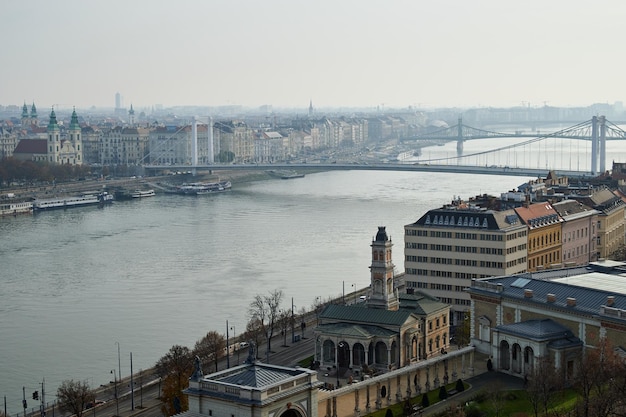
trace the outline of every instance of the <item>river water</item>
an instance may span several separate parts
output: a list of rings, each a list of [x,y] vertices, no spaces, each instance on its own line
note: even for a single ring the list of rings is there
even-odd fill
[[[234,185],[230,193],[198,197],[162,195],[137,201],[119,202],[103,209],[92,207],[0,219],[0,396],[6,396],[9,414],[21,412],[22,386],[31,407],[36,405],[30,397],[45,377],[47,400],[53,401],[57,385],[65,379],[86,380],[93,388],[113,380],[112,369],[118,370],[118,345],[122,377],[129,376],[131,351],[134,371],[149,368],[176,343],[190,348],[210,329],[226,334],[226,320],[236,335],[245,330],[248,306],[255,295],[281,288],[285,295],[283,307],[309,308],[318,296],[327,299],[369,285],[370,245],[379,225],[385,226],[394,244],[396,269],[403,272],[403,227],[430,210],[451,201],[455,196],[468,197],[484,193],[499,195],[525,182],[530,178],[426,173],[355,171],[314,173],[295,180],[270,180]],[[589,169],[589,153],[576,142],[532,148],[527,153],[504,151],[500,156],[458,163],[541,167],[550,155],[558,156],[560,169]],[[441,158],[455,155],[456,143],[425,149],[421,158]],[[626,160],[626,145],[608,142],[607,163]],[[466,153],[495,147],[493,140],[466,142]],[[576,156],[563,158],[568,148]]]
[[[291,308],[291,297],[296,309],[310,307],[318,296],[326,298],[369,285],[370,246],[379,226],[384,224],[395,245],[395,261],[398,271],[403,271],[403,226],[418,219],[426,211],[450,201],[456,195],[467,197],[481,193],[500,193],[526,182],[527,178],[427,173],[348,171],[320,173],[293,180],[270,180],[234,185],[231,193],[200,197],[162,195],[137,201],[119,202],[102,209],[92,207],[50,212],[0,220],[0,396],[6,396],[10,415],[21,411],[22,387],[26,390],[29,408],[35,404],[29,397],[45,377],[48,400],[53,400],[57,385],[64,379],[86,380],[93,388],[112,380],[111,370],[118,370],[118,343],[123,377],[128,376],[132,351],[134,372],[151,367],[174,343],[192,347],[210,329],[226,334],[226,320],[237,335],[246,328],[248,306],[255,295],[282,288],[285,295],[284,308]]]

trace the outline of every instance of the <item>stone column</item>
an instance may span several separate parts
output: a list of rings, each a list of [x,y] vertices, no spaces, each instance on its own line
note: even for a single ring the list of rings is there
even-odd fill
[[[407,394],[407,398],[411,398],[412,391],[411,388],[411,376],[410,372],[408,372],[406,373],[407,381],[407,388],[406,392]]]
[[[397,383],[396,392],[396,402],[401,402],[403,398],[402,399],[401,382],[401,375],[397,375],[396,378],[396,385]]]
[[[469,377],[474,376],[474,352],[473,349],[470,353],[470,357],[469,372]]]
[[[380,386],[380,382],[377,382],[376,385],[376,399],[375,403],[376,407],[377,410],[381,409],[382,401],[381,403]]]
[[[359,399],[359,394],[360,390],[359,389],[355,389],[354,394],[355,392],[355,405],[354,409],[355,413],[354,412],[355,417],[359,417],[360,416]]]
[[[325,416],[327,417],[331,417],[332,409],[332,399],[330,398],[329,397],[326,401],[326,412]]]
[[[435,390],[436,389],[439,388],[440,384],[438,369],[438,363],[440,362],[435,362],[434,367],[434,371],[435,377],[433,381]]]
[[[421,393],[421,387],[420,374],[420,370],[418,369],[414,377],[414,385],[417,396],[418,395]]]
[[[336,417],[338,416],[337,411],[337,398],[338,397],[334,396],[332,398],[332,404],[333,412],[332,417]]]
[[[371,385],[369,383],[366,387],[366,412],[369,413],[371,412],[370,397],[370,389]]]

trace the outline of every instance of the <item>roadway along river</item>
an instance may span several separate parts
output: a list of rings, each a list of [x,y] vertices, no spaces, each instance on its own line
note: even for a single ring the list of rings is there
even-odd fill
[[[31,396],[45,377],[47,400],[53,401],[57,385],[64,379],[86,380],[95,387],[113,380],[112,369],[118,370],[118,342],[122,377],[130,375],[129,352],[133,353],[133,371],[150,368],[174,343],[190,347],[210,329],[225,333],[227,319],[236,336],[245,329],[248,306],[253,297],[279,288],[285,292],[284,308],[291,309],[291,298],[297,309],[310,307],[317,296],[325,298],[350,293],[369,284],[370,245],[379,225],[384,225],[395,244],[395,261],[398,273],[403,270],[403,225],[416,221],[427,210],[448,202],[457,195],[466,198],[478,194],[507,192],[529,178],[425,173],[344,171],[319,173],[292,180],[272,180],[234,185],[231,193],[199,197],[163,195],[138,201],[118,202],[104,209],[84,208],[0,220],[0,338],[0,396],[6,396],[9,414],[21,412],[22,387],[25,387],[29,411],[34,404]]]

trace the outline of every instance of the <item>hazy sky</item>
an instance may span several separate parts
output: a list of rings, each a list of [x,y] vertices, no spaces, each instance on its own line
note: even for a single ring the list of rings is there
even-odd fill
[[[0,0],[2,51],[0,61],[0,105],[34,103],[41,109],[57,104],[63,107],[114,107],[116,92],[122,95],[126,108],[132,103],[136,109],[153,105],[262,105],[307,107],[310,99],[316,107],[337,106],[373,106],[395,107],[544,105],[571,106],[625,100],[626,1],[580,0],[245,0]]]

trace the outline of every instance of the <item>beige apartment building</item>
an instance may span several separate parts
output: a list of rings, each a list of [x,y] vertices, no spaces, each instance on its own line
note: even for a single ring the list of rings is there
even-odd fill
[[[496,211],[482,209],[457,201],[451,205],[429,211],[414,223],[405,226],[405,287],[418,289],[451,305],[453,325],[462,322],[470,304],[470,298],[466,290],[473,279],[514,274],[526,271],[527,265],[527,226],[522,223],[514,210]]]

